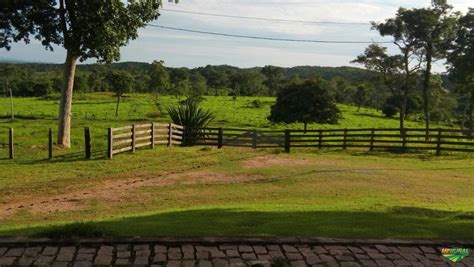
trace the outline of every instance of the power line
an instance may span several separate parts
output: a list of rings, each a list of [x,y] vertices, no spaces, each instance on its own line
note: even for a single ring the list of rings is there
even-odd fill
[[[382,41],[348,41],[326,40],[299,39],[280,38],[257,36],[243,35],[223,33],[214,32],[197,30],[165,26],[152,24],[148,24],[148,26],[166,29],[178,31],[188,32],[195,33],[211,35],[237,38],[254,39],[276,41],[292,42],[315,43],[341,44],[365,44],[380,43],[389,44],[394,42]]]
[[[366,26],[370,25],[370,22],[347,22],[325,21],[321,21],[299,20],[281,19],[269,18],[255,17],[241,16],[229,15],[221,14],[209,13],[190,11],[170,9],[162,8],[161,10],[173,12],[190,14],[210,16],[219,17],[232,18],[237,19],[260,20],[266,21],[289,22],[299,23],[320,24],[324,24],[347,25],[355,25]]]

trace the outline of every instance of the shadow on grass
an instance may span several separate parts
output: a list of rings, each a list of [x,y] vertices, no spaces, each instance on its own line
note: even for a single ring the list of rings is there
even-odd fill
[[[132,236],[152,237],[157,236],[308,236],[354,238],[384,238],[474,240],[474,217],[472,213],[457,213],[410,207],[397,207],[384,212],[352,211],[304,211],[286,212],[246,211],[234,209],[210,209],[169,212],[145,216],[129,217],[107,221],[68,224],[59,226],[39,226],[7,231],[0,231],[0,235],[25,235],[58,238],[109,236],[117,237]]]
[[[40,158],[32,159],[22,159],[21,156],[16,156],[15,163],[19,164],[28,165],[32,165],[40,163],[58,163],[71,162],[88,161],[103,160],[107,158],[106,154],[106,150],[95,150],[91,152],[91,159],[86,159],[85,152],[77,152],[67,153],[60,155],[53,155],[52,159],[47,159],[47,151],[44,152],[44,157]],[[0,157],[0,164],[10,164],[12,160],[7,157]]]
[[[383,115],[372,114],[366,113],[353,113],[354,116],[365,117],[377,119],[381,119],[388,120],[386,119],[398,120],[395,118],[389,118]]]

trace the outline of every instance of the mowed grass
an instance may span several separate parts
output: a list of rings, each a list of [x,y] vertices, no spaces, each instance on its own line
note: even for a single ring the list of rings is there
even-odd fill
[[[206,236],[210,235],[279,236],[316,236],[356,238],[383,238],[474,239],[474,198],[472,191],[474,184],[474,161],[472,157],[405,155],[378,153],[303,150],[287,155],[265,150],[236,149],[170,148],[160,147],[154,150],[141,150],[132,155],[126,154],[118,156],[112,161],[104,160],[69,162],[39,162],[32,166],[25,163],[8,164],[2,161],[2,166],[16,170],[14,175],[2,177],[0,181],[0,235],[49,235],[52,227],[87,221],[91,231],[109,236]]]
[[[121,154],[110,160],[105,159],[105,128],[146,121],[168,121],[166,114],[158,114],[151,96],[139,95],[127,97],[122,106],[123,117],[109,119],[115,108],[114,98],[109,93],[80,96],[74,103],[73,146],[71,150],[55,149],[55,159],[47,160],[46,144],[48,127],[55,130],[56,120],[52,118],[38,119],[32,118],[42,113],[56,112],[57,101],[32,99],[15,99],[17,111],[32,117],[14,120],[0,119],[0,134],[5,136],[9,127],[15,128],[17,157],[14,161],[7,160],[6,139],[0,138],[0,212],[0,235],[56,235],[63,232],[67,236],[83,226],[80,235],[135,236],[203,236],[214,235],[275,236],[310,236],[376,238],[474,239],[474,157],[469,154],[457,153],[436,157],[431,154],[397,154],[382,152],[315,150],[293,150],[291,154],[284,154],[279,150],[223,149],[196,147],[158,147],[153,150],[141,149],[134,154]],[[255,128],[299,128],[303,125],[271,125],[266,121],[273,98],[258,98],[265,103],[260,109],[246,107],[254,98],[206,97],[203,106],[216,112],[215,126]],[[310,125],[311,128],[397,127],[397,121],[383,118],[374,110],[362,110],[359,114],[354,107],[341,105],[344,118],[339,125]],[[85,161],[82,149],[82,131],[86,126],[92,129],[94,158]],[[174,97],[162,97],[162,106],[175,104],[179,100]],[[8,107],[7,99],[0,99],[0,114],[6,114]],[[85,112],[97,114],[95,119],[85,119]],[[415,122],[409,122],[410,127],[422,126]],[[108,119],[98,116],[108,111]],[[75,228],[79,222],[87,223]]]

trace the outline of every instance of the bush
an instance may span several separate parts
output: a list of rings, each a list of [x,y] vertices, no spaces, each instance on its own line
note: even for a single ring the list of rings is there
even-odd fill
[[[251,101],[248,106],[248,107],[253,108],[258,108],[262,107],[262,102],[260,100],[256,99],[256,100]]]
[[[395,116],[398,112],[398,108],[397,107],[392,105],[393,104],[385,103],[383,107],[382,106],[382,111],[385,116],[389,118],[391,118]]]
[[[203,133],[202,127],[204,128],[214,119],[214,115],[209,111],[200,108],[198,103],[192,99],[188,99],[180,104],[176,107],[168,107],[167,110],[173,122],[174,123],[185,127],[184,140],[184,145],[192,145],[196,143],[196,142]]]

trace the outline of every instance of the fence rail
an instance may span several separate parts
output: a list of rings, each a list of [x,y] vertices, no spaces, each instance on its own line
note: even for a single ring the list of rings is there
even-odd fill
[[[200,134],[195,134],[191,141],[194,145],[216,146],[220,148],[224,146],[248,147],[255,148],[284,148],[287,153],[292,148],[340,148],[344,149],[351,148],[365,148],[371,151],[375,149],[395,149],[403,151],[410,150],[429,150],[436,151],[437,155],[444,151],[474,152],[474,133],[452,129],[429,129],[407,128],[401,129],[397,128],[375,129],[366,128],[362,129],[340,129],[302,130],[282,130],[268,131],[228,128],[203,128],[199,129],[193,129]]]
[[[171,123],[167,124],[159,123],[148,123],[144,124],[140,124],[116,128],[108,128],[108,158],[112,159],[114,155],[130,151],[134,153],[137,148],[148,147],[153,148],[158,144],[165,144],[169,146],[182,144],[184,139],[184,127],[182,126]]]

